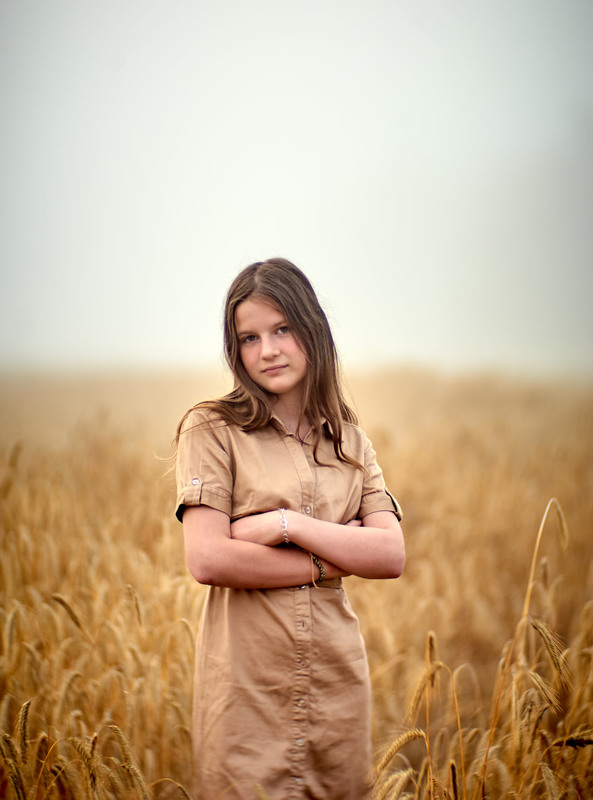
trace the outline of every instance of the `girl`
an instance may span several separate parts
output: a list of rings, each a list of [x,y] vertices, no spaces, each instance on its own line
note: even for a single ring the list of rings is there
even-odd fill
[[[405,564],[400,508],[385,487],[372,447],[345,401],[339,379],[336,351],[327,319],[306,276],[288,260],[275,258],[246,267],[230,286],[225,305],[224,342],[226,359],[235,379],[235,390],[220,399],[200,403],[185,414],[177,430],[177,517],[183,524],[187,562],[194,579],[209,586],[197,642],[194,705],[194,742],[198,798],[239,798],[361,800],[371,790],[370,687],[365,650],[356,619],[341,584],[345,575],[384,579],[399,577]]]

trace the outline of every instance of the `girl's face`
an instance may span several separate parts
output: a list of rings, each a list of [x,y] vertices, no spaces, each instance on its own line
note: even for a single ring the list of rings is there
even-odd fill
[[[235,324],[242,363],[249,377],[261,388],[282,398],[285,403],[294,401],[300,404],[308,366],[305,352],[281,311],[270,303],[260,299],[247,299],[240,303],[235,310]]]

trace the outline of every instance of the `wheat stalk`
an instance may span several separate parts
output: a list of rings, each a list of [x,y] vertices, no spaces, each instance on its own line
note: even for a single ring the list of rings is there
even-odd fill
[[[5,762],[8,768],[9,778],[15,790],[18,800],[26,800],[26,794],[22,777],[19,767],[19,759],[17,749],[12,740],[7,734],[3,734],[1,739],[0,756]]]
[[[20,774],[17,766],[12,762],[8,762],[10,767],[10,780],[13,786],[18,799],[19,800],[26,800],[26,795],[24,785]]]
[[[107,726],[117,740],[121,749],[122,759],[123,763],[128,763],[132,762],[132,757],[130,745],[125,735],[119,726],[112,724]]]
[[[406,731],[396,738],[383,755],[377,765],[376,769],[379,774],[402,747],[409,742],[421,738],[426,744],[427,738],[425,732],[419,728],[415,728],[410,730]]]
[[[543,642],[553,665],[562,683],[568,683],[569,679],[568,670],[566,665],[563,661],[563,654],[558,641],[548,626],[544,622],[534,619],[530,620],[532,626],[539,635]]]
[[[529,677],[545,700],[549,707],[550,707],[556,711],[559,711],[561,707],[558,695],[546,680],[537,672],[530,670],[528,673]]]
[[[140,793],[142,800],[149,800],[149,796],[147,788],[143,778],[139,770],[133,763],[125,763],[121,764],[121,768],[126,771],[131,775],[135,785]]]
[[[66,674],[61,686],[56,705],[56,723],[62,718],[68,693],[71,687],[76,680],[82,678],[82,674],[74,669]]]
[[[72,794],[71,788],[65,778],[68,777],[68,770],[70,763],[65,761],[62,756],[58,756],[56,764],[50,767],[49,771],[52,776],[51,780],[46,788],[45,797],[48,797],[53,786],[61,787],[60,794],[62,796],[71,796]]]
[[[158,785],[163,784],[172,784],[179,792],[185,800],[192,800],[192,798],[185,788],[177,782],[169,778],[164,778],[156,780],[148,788],[152,788]]]
[[[57,750],[58,744],[58,740],[56,740],[46,749],[44,753],[43,750],[49,742],[49,738],[46,733],[42,733],[37,742],[37,751],[36,755],[37,761],[42,761],[37,777],[36,785],[33,796],[34,798],[38,797],[40,783],[45,776],[46,768],[47,766],[47,774],[52,775],[52,769],[48,762],[54,748]],[[49,793],[49,785],[46,789],[46,797]],[[52,778],[51,785],[54,782]]]
[[[132,599],[136,614],[137,621],[139,625],[142,625],[142,615],[138,596],[137,592],[131,584],[127,584],[127,589]]]
[[[421,701],[425,698],[431,685],[435,685],[435,675],[440,669],[445,668],[444,662],[434,661],[424,670],[417,682],[410,702],[404,718],[406,724],[412,724],[416,719]]]
[[[16,630],[18,619],[18,606],[15,604],[8,617],[5,630],[5,643],[4,648],[7,655],[7,661],[8,669],[13,670],[17,655],[15,646]]]
[[[513,654],[520,632],[524,629],[528,616],[538,553],[545,525],[549,512],[552,507],[556,508],[561,524],[561,541],[565,548],[568,542],[568,531],[561,506],[556,498],[550,498],[541,521],[532,557],[527,587],[521,619],[517,625],[514,636],[506,652],[493,710],[488,741],[482,765],[472,800],[477,798],[482,788],[490,749],[492,745],[500,711],[501,698],[510,667]]]
[[[560,522],[561,540],[561,544],[565,550],[568,545],[568,530],[562,508],[560,504],[556,498],[551,498],[548,502],[544,514],[542,518],[533,553],[527,586],[522,615],[525,620],[528,616],[535,573],[539,549],[545,526],[549,512],[553,506],[556,510]]]
[[[17,719],[16,725],[19,737],[19,741],[20,757],[23,765],[27,765],[27,730],[28,716],[31,703],[31,700],[27,700],[21,707]]]
[[[83,764],[84,764],[88,777],[91,791],[94,794],[96,790],[97,780],[96,761],[89,745],[78,737],[70,737],[67,741],[69,742],[79,755]]]
[[[540,768],[544,779],[548,796],[552,800],[561,800],[561,796],[565,796],[564,792],[561,788],[557,777],[549,767],[545,764],[540,764]]]
[[[60,594],[52,594],[51,599],[58,603],[66,612],[68,616],[78,629],[82,632],[84,632],[82,624],[78,615],[69,602]]]
[[[389,777],[381,787],[376,794],[375,800],[386,800],[387,796],[391,793],[393,797],[398,797],[406,783],[413,777],[415,771],[410,767]]]
[[[450,761],[450,777],[453,795],[453,800],[459,800],[459,791],[457,774],[456,765],[454,761]],[[463,781],[464,794],[465,792],[465,778]],[[463,764],[463,757],[462,759],[462,766]]]
[[[14,699],[11,694],[5,694],[0,703],[0,731],[7,731],[10,726],[9,722],[10,708],[11,704]]]
[[[2,733],[0,740],[0,748],[4,753],[6,758],[11,760],[18,764],[20,760],[20,757],[17,746],[12,737],[7,733]]]

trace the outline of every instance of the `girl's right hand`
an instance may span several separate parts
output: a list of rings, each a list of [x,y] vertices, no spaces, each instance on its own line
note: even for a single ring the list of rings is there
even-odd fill
[[[251,515],[239,519],[232,522],[230,527],[232,539],[240,540],[263,545],[272,546],[279,544],[282,540],[279,511],[272,511]]]
[[[320,559],[323,565],[326,579],[332,579],[342,577],[347,577],[351,574],[343,570],[334,564],[323,559]]]

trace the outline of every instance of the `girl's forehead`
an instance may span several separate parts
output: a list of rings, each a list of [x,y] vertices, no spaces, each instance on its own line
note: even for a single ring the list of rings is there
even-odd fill
[[[249,319],[268,320],[272,318],[284,317],[284,312],[272,301],[266,298],[260,297],[250,297],[238,304],[235,310],[235,320],[237,323],[241,320]]]

